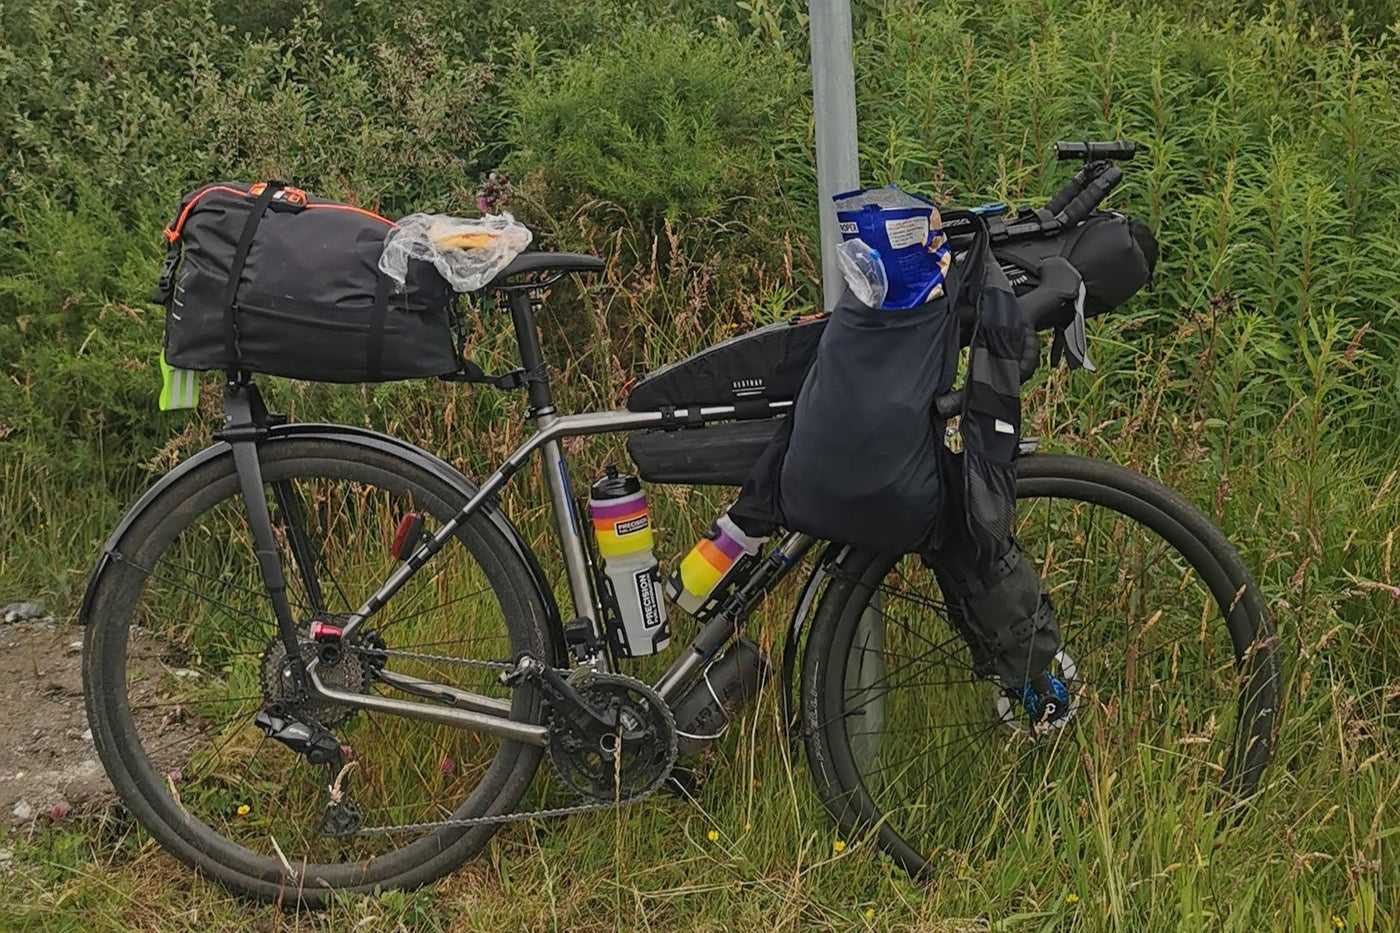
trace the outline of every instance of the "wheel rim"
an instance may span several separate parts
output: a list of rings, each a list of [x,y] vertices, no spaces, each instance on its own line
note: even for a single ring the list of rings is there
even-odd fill
[[[848,658],[841,691],[825,691],[838,782],[849,789],[840,815],[849,828],[876,829],[882,844],[910,868],[922,869],[942,851],[996,848],[1033,826],[1052,827],[1076,816],[1103,778],[1164,790],[1174,800],[1227,780],[1259,737],[1235,730],[1242,697],[1253,689],[1238,632],[1232,637],[1217,596],[1202,575],[1220,572],[1218,565],[1198,570],[1164,538],[1125,515],[1086,501],[1043,497],[1018,500],[1018,538],[1052,598],[1064,637],[1058,666],[1070,689],[1073,724],[1068,728],[1033,736],[1019,702],[972,673],[972,656],[948,620],[933,574],[916,557],[875,559],[853,590],[835,636],[832,657]],[[861,662],[862,677],[852,680],[853,660],[871,652],[864,645],[874,593],[883,627],[877,664]],[[1058,808],[1051,821],[1045,807]]]
[[[270,608],[260,581],[231,473],[204,489],[154,528],[139,553],[127,555],[119,598],[111,603],[104,650],[121,659],[108,666],[119,701],[111,713],[113,733],[132,735],[122,754],[142,796],[171,820],[179,820],[198,848],[213,847],[220,862],[253,874],[288,873],[340,885],[389,876],[437,855],[463,833],[460,829],[425,838],[425,831],[336,839],[318,833],[332,775],[260,733],[252,718],[268,697],[258,681],[266,650],[278,647]],[[455,509],[393,472],[354,464],[273,459],[263,464],[294,615],[304,623],[319,615],[308,580],[293,560],[279,488],[299,505],[315,546],[322,613],[348,613],[394,568],[387,544],[398,517],[413,507],[430,512],[429,529]],[[358,711],[330,729],[349,750],[344,785],[368,825],[425,823],[479,814],[495,801],[520,755],[539,755],[514,743],[441,726]],[[390,650],[503,661],[526,649],[540,650],[525,631],[507,632],[501,601],[515,599],[501,573],[454,542],[418,573],[372,623]],[[513,719],[531,719],[538,707],[528,690],[506,691],[490,670],[394,657],[393,670],[492,696],[511,704]]]

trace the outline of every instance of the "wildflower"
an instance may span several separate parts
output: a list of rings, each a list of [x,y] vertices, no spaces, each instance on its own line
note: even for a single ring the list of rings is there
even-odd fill
[[[752,828],[752,822],[746,822],[743,826],[743,831],[746,833],[750,832]]]
[[[64,801],[60,800],[52,805],[49,812],[49,817],[52,822],[58,822],[68,815],[69,811],[69,805]]]
[[[868,921],[873,920],[875,913],[874,908],[867,908],[864,914],[866,920]]]
[[[1072,906],[1078,904],[1080,901],[1080,897],[1075,893],[1069,893],[1065,898],[1065,904]]]
[[[176,769],[168,772],[167,777],[172,784],[177,784],[182,780],[183,776],[181,770]]]
[[[1341,917],[1334,914],[1331,919],[1333,925],[1336,929],[1340,930],[1345,928],[1345,923]]]
[[[717,830],[711,829],[707,834],[707,838],[712,842],[717,842],[719,838],[719,834]]]
[[[440,767],[443,774],[450,775],[455,772],[455,761],[449,756],[444,756],[441,762]]]
[[[237,815],[241,817],[249,814],[251,810],[250,806],[246,804],[240,804],[237,809]]]
[[[843,841],[838,839],[833,842],[833,850],[837,853],[843,852],[846,848],[846,843]]]

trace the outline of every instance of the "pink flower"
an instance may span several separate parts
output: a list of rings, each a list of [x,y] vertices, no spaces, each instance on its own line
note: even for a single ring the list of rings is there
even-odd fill
[[[440,766],[443,773],[447,775],[450,775],[454,773],[456,765],[454,760],[449,756],[444,756]]]
[[[171,783],[176,784],[180,782],[183,776],[181,771],[179,769],[168,772],[167,777]]]
[[[63,819],[69,814],[70,810],[69,805],[64,801],[60,801],[52,805],[49,811],[49,818],[51,822],[57,822]]]

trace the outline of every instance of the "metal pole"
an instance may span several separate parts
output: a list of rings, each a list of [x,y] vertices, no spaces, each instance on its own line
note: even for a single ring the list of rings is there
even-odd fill
[[[840,239],[832,196],[859,187],[859,169],[850,0],[809,0],[809,20],[813,90],[816,162],[820,219],[823,303],[826,310],[831,310],[840,294],[842,277],[835,253]]]

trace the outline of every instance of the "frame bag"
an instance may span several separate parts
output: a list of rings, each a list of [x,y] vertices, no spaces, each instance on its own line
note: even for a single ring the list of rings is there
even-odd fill
[[[312,198],[277,181],[249,186],[232,183],[211,184],[186,196],[166,234],[170,249],[154,301],[166,307],[165,360],[172,368],[257,373],[330,383],[369,383],[445,375],[457,372],[461,363],[451,324],[456,316],[455,294],[430,263],[410,260],[406,283],[400,288],[377,269],[390,220],[355,206]]]

